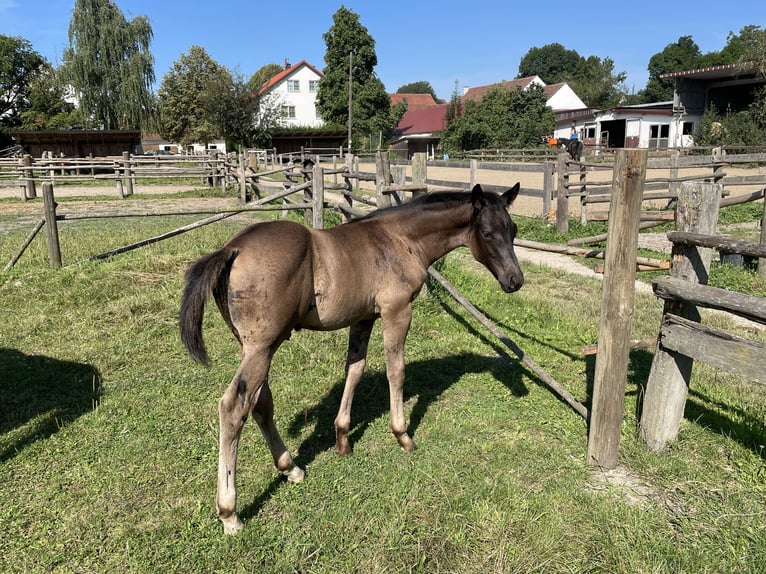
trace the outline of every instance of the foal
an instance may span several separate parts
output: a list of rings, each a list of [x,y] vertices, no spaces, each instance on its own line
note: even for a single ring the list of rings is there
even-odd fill
[[[486,193],[477,184],[471,192],[436,193],[327,230],[312,230],[294,222],[278,221],[255,224],[241,231],[219,250],[201,258],[188,269],[180,311],[181,338],[192,357],[203,364],[209,364],[201,329],[206,301],[211,292],[222,315],[240,345],[242,358],[237,372],[219,402],[219,454],[216,507],[227,535],[240,531],[243,525],[236,513],[236,463],[239,435],[250,412],[256,420],[270,449],[276,467],[291,482],[301,482],[305,472],[295,465],[275,426],[268,374],[273,355],[294,329],[334,330],[350,326],[344,390],[336,420],[336,449],[341,455],[352,452],[348,437],[352,399],[365,366],[369,338],[376,318],[381,319],[390,396],[390,429],[405,452],[416,448],[407,431],[403,409],[404,347],[412,316],[411,303],[423,286],[429,265],[459,246],[467,246],[475,258],[489,269],[507,294],[520,289],[524,279],[512,246],[517,229],[507,210],[519,192],[519,183],[501,195]]]

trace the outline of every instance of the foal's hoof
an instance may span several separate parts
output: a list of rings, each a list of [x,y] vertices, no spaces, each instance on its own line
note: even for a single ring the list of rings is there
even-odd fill
[[[405,433],[396,437],[399,444],[402,449],[406,452],[413,452],[416,448],[414,441],[410,438],[408,434]]]
[[[293,466],[291,470],[281,473],[286,476],[288,482],[293,483],[297,483],[302,482],[305,476],[305,472],[301,468],[297,466]]]
[[[222,524],[223,524],[224,534],[229,535],[235,535],[242,531],[244,527],[243,523],[239,518],[237,514],[233,514],[226,518],[221,518]]]
[[[353,450],[348,439],[345,437],[337,439],[336,444],[336,452],[338,455],[345,456],[351,455],[353,452]]]

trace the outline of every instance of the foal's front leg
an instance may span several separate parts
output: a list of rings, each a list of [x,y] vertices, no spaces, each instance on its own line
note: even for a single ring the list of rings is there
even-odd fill
[[[406,431],[406,422],[403,409],[403,393],[405,362],[404,355],[405,342],[411,322],[412,313],[410,303],[395,311],[381,314],[387,376],[389,384],[390,402],[390,428],[402,449],[411,453],[415,448],[415,444]]]
[[[338,413],[334,422],[336,433],[336,450],[338,454],[345,455],[351,454],[352,450],[348,438],[351,420],[351,408],[355,389],[361,378],[365,368],[369,339],[374,325],[375,319],[358,322],[350,327],[347,358],[345,370],[346,377],[344,389]]]

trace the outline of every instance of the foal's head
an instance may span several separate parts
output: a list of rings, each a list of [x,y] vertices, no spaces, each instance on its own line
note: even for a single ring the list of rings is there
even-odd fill
[[[468,245],[475,259],[483,264],[496,278],[505,293],[512,293],[521,288],[524,282],[524,277],[515,254],[513,243],[518,228],[512,220],[507,210],[519,193],[520,184],[518,183],[501,195],[483,192],[481,185],[475,185],[472,191],[471,200],[473,207],[470,226],[471,230]]]

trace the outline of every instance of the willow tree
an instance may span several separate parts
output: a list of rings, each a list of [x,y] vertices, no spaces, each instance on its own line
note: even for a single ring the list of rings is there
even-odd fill
[[[152,102],[151,87],[155,79],[152,56],[149,49],[153,34],[148,17],[142,15],[128,21],[115,3],[109,0],[76,0],[69,26],[69,46],[63,53],[65,76],[77,95],[82,113],[88,123],[103,129],[137,129],[147,124],[152,112]]]

